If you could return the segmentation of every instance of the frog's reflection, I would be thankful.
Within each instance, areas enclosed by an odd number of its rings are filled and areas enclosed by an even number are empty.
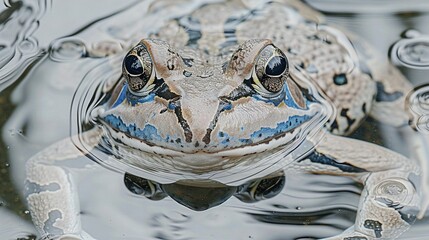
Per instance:
[[[216,206],[221,204],[233,196],[244,202],[250,203],[274,197],[279,194],[285,185],[285,177],[283,173],[279,173],[274,176],[270,176],[262,179],[253,180],[239,186],[230,186],[211,180],[182,180],[169,184],[161,184],[157,182],[126,173],[124,177],[124,181],[125,185],[132,193],[144,196],[149,199],[154,200],[160,200],[169,196],[177,202],[191,209],[198,211],[202,211]]]

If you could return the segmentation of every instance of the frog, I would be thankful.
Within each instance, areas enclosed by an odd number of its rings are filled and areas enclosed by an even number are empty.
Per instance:
[[[408,124],[408,116],[402,108],[411,85],[393,66],[382,60],[364,43],[358,44],[353,35],[322,23],[320,15],[299,1],[267,1],[262,3],[235,1],[202,3],[187,13],[166,19],[160,27],[141,34],[146,36],[137,43],[133,42],[124,53],[104,48],[105,54],[100,54],[100,48],[89,50],[88,55],[108,57],[122,61],[111,61],[112,68],[123,71],[121,76],[105,83],[102,88],[103,97],[92,110],[93,128],[54,144],[30,158],[26,164],[25,198],[35,227],[44,239],[95,239],[81,227],[79,201],[68,161],[79,156],[91,156],[91,152],[110,145],[116,156],[113,161],[136,176],[149,169],[155,175],[167,175],[175,182],[181,181],[187,184],[205,184],[215,180],[225,185],[243,177],[238,173],[244,168],[250,168],[251,178],[261,178],[284,171],[347,176],[364,185],[355,224],[340,234],[326,239],[354,240],[359,239],[394,239],[406,231],[415,220],[421,205],[420,167],[412,160],[393,151],[371,143],[342,136],[352,133],[368,116],[395,127]],[[156,17],[159,8],[149,8]]]

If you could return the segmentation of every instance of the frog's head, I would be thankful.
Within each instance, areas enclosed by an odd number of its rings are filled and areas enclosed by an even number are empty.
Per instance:
[[[307,90],[303,88],[293,79],[287,56],[268,40],[251,40],[244,42],[231,54],[225,58],[218,64],[214,63],[210,57],[192,57],[188,49],[174,50],[166,43],[160,40],[144,39],[128,52],[123,61],[123,77],[112,92],[100,115],[100,119],[113,138],[133,147],[153,152],[167,151],[171,154],[180,153],[220,154],[224,156],[231,156],[264,151],[269,147],[276,147],[294,139],[304,125],[309,122],[320,110],[320,105]]]

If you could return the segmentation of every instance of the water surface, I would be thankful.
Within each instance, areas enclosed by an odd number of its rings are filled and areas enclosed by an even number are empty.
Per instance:
[[[82,0],[68,1],[31,0],[7,2],[0,9],[0,124],[2,136],[0,140],[0,239],[35,239],[36,233],[22,199],[21,189],[24,178],[24,164],[33,154],[80,129],[73,128],[84,114],[78,111],[82,105],[89,106],[91,102],[78,102],[86,91],[74,92],[78,89],[95,88],[95,84],[80,85],[85,79],[92,78],[102,80],[115,76],[104,74],[106,59],[101,56],[88,56],[86,48],[95,48],[102,42],[110,42],[113,49],[122,47],[117,40],[134,41],[140,36],[129,36],[126,26],[133,30],[141,27],[128,23],[129,18],[120,13],[141,14],[137,10],[147,5],[151,1],[109,0]],[[279,195],[268,200],[251,203],[244,203],[233,197],[221,205],[205,211],[195,211],[178,204],[170,198],[155,201],[130,193],[123,183],[123,175],[106,167],[100,166],[90,172],[77,172],[84,229],[99,239],[280,239],[320,238],[337,234],[353,224],[356,212],[361,186],[347,178],[315,175],[295,175],[286,179],[285,188]],[[307,0],[307,2],[325,14],[327,22],[340,26],[361,36],[372,44],[388,58],[392,58],[408,79],[416,86],[429,83],[427,76],[429,72],[429,25],[429,4],[424,0],[415,0],[406,4],[402,1],[339,1],[333,0],[325,1]],[[369,121],[356,131],[353,137],[384,145],[406,155],[410,155],[409,148],[401,142],[400,131]],[[416,124],[423,133],[429,129],[426,118],[429,110],[426,104],[429,90],[423,85],[415,98],[420,100],[412,110],[416,117]],[[400,239],[427,239],[429,222],[425,219],[416,222]],[[116,26],[108,25],[108,21],[115,22]],[[177,13],[170,6],[172,16]]]

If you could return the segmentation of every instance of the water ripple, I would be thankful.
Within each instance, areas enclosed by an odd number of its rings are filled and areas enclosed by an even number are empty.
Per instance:
[[[59,62],[64,62],[69,61],[76,60],[86,55],[86,47],[82,40],[79,39],[74,37],[67,37],[65,38],[57,39],[52,43],[49,51],[50,55],[49,55],[52,60]]]
[[[39,28],[39,21],[46,12],[50,8],[51,2],[47,0],[41,0],[37,1],[18,1],[20,2],[4,1],[4,4],[9,8],[1,13],[7,18],[1,22],[0,29],[0,91],[8,86],[18,79],[28,66],[39,58],[43,53],[39,46],[38,41],[32,37],[33,33]]]
[[[429,84],[425,84],[414,89],[408,96],[409,112],[411,116],[411,123],[414,128],[421,132],[429,133]]]
[[[415,69],[429,69],[429,35],[421,35],[418,31],[410,29],[404,32],[402,39],[393,44],[390,51],[390,57],[392,61],[395,65],[402,66]]]

